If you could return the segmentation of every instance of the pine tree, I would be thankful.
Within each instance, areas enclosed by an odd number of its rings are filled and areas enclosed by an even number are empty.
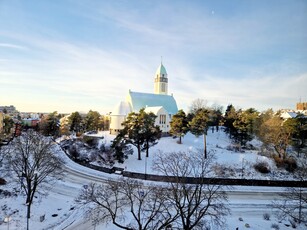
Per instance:
[[[224,120],[224,125],[226,128],[226,133],[228,133],[231,138],[235,133],[236,130],[235,129],[233,124],[237,117],[237,113],[233,105],[231,104],[229,105],[228,105],[225,113]]]
[[[3,120],[4,125],[3,129],[5,134],[9,134],[10,133],[12,128],[13,128],[15,123],[14,123],[13,119],[9,116],[5,116]]]
[[[141,160],[141,148],[145,141],[144,137],[144,133],[142,121],[140,119],[139,114],[133,112],[129,114],[128,115],[128,116],[122,125],[124,126],[123,133],[123,135],[127,142],[133,145],[137,148],[138,152],[138,160]]]
[[[182,142],[181,138],[187,133],[189,129],[188,128],[188,120],[186,115],[184,111],[182,110],[180,110],[176,113],[178,114],[173,115],[172,120],[170,123],[170,128],[171,126],[170,132],[172,135],[180,137],[179,138],[179,144],[183,143]]]
[[[207,157],[206,141],[207,129],[208,131],[209,112],[208,110],[203,108],[204,109],[199,109],[195,114],[195,115],[191,121],[190,120],[189,125],[191,133],[197,137],[199,136],[204,135],[204,154],[206,159]]]
[[[137,147],[138,153],[138,160],[141,160],[141,151],[146,150],[148,157],[148,149],[156,143],[157,139],[159,139],[161,134],[160,128],[154,125],[155,120],[156,116],[152,113],[147,114],[144,109],[141,109],[139,113],[131,112],[123,123],[124,128],[122,134],[127,142]]]
[[[240,110],[237,113],[237,115],[235,121],[233,122],[233,126],[235,130],[234,135],[235,140],[241,144],[243,146],[245,146],[247,141],[248,141],[252,140],[254,133],[256,120],[258,117],[258,113],[255,109],[251,108],[244,111]]]
[[[100,116],[99,112],[90,110],[87,114],[84,120],[85,130],[88,131],[98,131],[100,124]]]
[[[59,130],[60,125],[57,111],[53,111],[55,112],[51,113],[44,117],[40,123],[39,128],[42,133],[47,136],[54,136],[54,137],[59,135],[60,128]]]
[[[143,119],[144,129],[145,130],[144,134],[145,142],[144,142],[142,150],[146,150],[146,157],[150,156],[149,155],[149,148],[157,144],[158,139],[160,139],[161,135],[161,131],[159,126],[157,125],[155,125],[155,120],[157,116],[153,113],[151,112],[146,114],[144,110],[141,110],[140,113],[141,118]]]
[[[81,131],[81,126],[82,128],[81,122],[82,124],[82,118],[80,114],[78,113],[80,112],[73,112],[68,118],[68,122],[70,126],[70,131],[79,132]]]

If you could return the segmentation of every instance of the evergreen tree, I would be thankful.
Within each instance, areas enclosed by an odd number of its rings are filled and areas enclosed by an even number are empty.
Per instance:
[[[154,145],[156,141],[161,135],[160,129],[156,126],[154,126],[155,117],[156,117],[153,113],[147,114],[144,109],[141,109],[139,113],[131,112],[123,123],[124,128],[121,135],[124,137],[127,142],[137,147],[138,153],[138,160],[141,160],[141,151],[146,149],[148,155],[148,150],[150,146]]]
[[[15,123],[14,123],[13,119],[9,116],[5,116],[3,120],[4,125],[3,130],[5,134],[10,134],[11,130],[14,126]]]
[[[209,115],[209,111],[208,110],[203,108],[204,109],[199,109],[195,114],[195,115],[191,121],[189,123],[189,128],[192,134],[196,136],[197,137],[203,135],[204,135],[204,152],[205,158],[207,158],[206,139],[207,132],[208,128]]]
[[[178,114],[173,115],[172,120],[170,123],[170,133],[175,136],[179,137],[179,144],[183,143],[182,142],[181,138],[188,132],[188,120],[186,115],[184,111],[182,110],[180,110],[176,113]]]
[[[57,111],[53,111],[55,112],[48,114],[49,115],[43,117],[40,123],[39,128],[42,133],[47,136],[53,136],[55,137],[59,135],[59,129],[60,125]]]
[[[223,116],[222,113],[223,107],[215,104],[209,110],[209,119],[208,126],[212,126],[212,130],[214,130],[214,125],[215,127],[217,132],[219,129],[219,125],[221,124]]]
[[[100,126],[100,116],[99,112],[90,110],[87,114],[84,120],[85,130],[88,131],[98,131]]]
[[[306,148],[307,142],[306,143],[307,137],[307,117],[302,114],[298,114],[296,118],[294,119],[295,123],[296,131],[293,136],[293,144],[298,154],[298,157],[300,157],[300,153]]]
[[[124,132],[121,130],[119,134],[116,136],[111,145],[111,149],[113,150],[113,155],[115,159],[116,160],[120,163],[123,163],[124,161],[128,156],[126,155],[134,153],[133,152],[132,148],[128,144],[124,137]]]
[[[143,110],[140,111],[140,116],[143,121],[144,129],[144,134],[145,142],[144,142],[142,150],[145,150],[146,152],[146,157],[150,156],[149,155],[149,148],[157,144],[161,136],[161,131],[159,126],[157,125],[155,125],[155,120],[157,116],[153,113],[152,112],[148,113],[147,113]]]
[[[255,109],[251,108],[244,111],[240,110],[237,112],[237,116],[233,124],[235,130],[234,135],[235,140],[241,144],[243,146],[245,146],[247,141],[248,141],[252,140],[254,133],[256,120],[258,117],[258,113]]]
[[[82,118],[80,114],[78,113],[80,112],[73,112],[68,118],[68,123],[70,127],[69,130],[72,131],[76,132],[80,132],[82,128]]]
[[[122,134],[127,142],[133,145],[137,148],[138,154],[138,160],[141,160],[141,148],[145,141],[144,136],[143,124],[141,123],[143,122],[140,118],[138,113],[133,112],[129,114],[128,115],[128,116],[124,122],[121,124],[124,126],[123,133],[124,134]]]
[[[237,117],[237,113],[233,105],[231,104],[229,105],[228,105],[225,113],[224,120],[224,125],[226,128],[226,133],[228,133],[231,138],[235,133],[236,131],[233,124]]]

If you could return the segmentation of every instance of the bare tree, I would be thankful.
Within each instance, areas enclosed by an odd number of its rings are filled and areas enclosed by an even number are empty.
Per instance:
[[[153,169],[161,174],[175,178],[173,182],[169,182],[169,188],[170,192],[166,194],[168,202],[171,203],[176,212],[178,213],[179,217],[176,222],[178,228],[187,230],[190,229],[204,229],[211,224],[221,227],[225,224],[225,216],[230,213],[227,203],[228,199],[226,194],[221,185],[217,185],[205,183],[203,179],[204,177],[208,176],[213,159],[213,155],[209,152],[207,159],[206,159],[201,150],[194,152],[176,152],[165,154],[161,152],[155,157]],[[200,179],[200,184],[188,184],[187,177],[196,177]]]
[[[301,187],[287,187],[283,193],[279,193],[280,199],[273,201],[273,208],[277,209],[277,217],[282,220],[283,219],[290,218],[290,221],[293,221],[299,224],[303,223],[307,223],[307,188]],[[300,166],[296,171],[294,176],[301,182],[306,181],[307,177],[307,161],[306,157],[300,159]]]
[[[90,205],[95,204],[89,210],[89,215],[92,216],[94,212],[96,215],[95,222],[107,222],[111,221],[115,225],[120,228],[128,230],[132,230],[137,229],[141,230],[150,229],[164,229],[172,223],[178,216],[172,214],[164,195],[167,191],[165,188],[157,186],[147,186],[145,187],[143,183],[139,181],[130,179],[123,179],[119,181],[108,181],[107,183],[99,185],[95,184],[91,184],[82,190],[76,201],[81,204],[86,205]]]
[[[207,108],[207,100],[202,99],[198,98],[194,100],[193,100],[189,109],[190,109],[190,113],[195,114],[198,110]]]
[[[61,177],[61,162],[57,156],[55,156],[52,150],[53,143],[51,139],[43,136],[40,134],[32,130],[28,130],[27,132],[23,133],[20,137],[16,138],[11,142],[9,158],[9,163],[10,169],[21,185],[22,190],[26,193],[27,217],[27,230],[29,227],[29,219],[31,215],[31,208],[35,194],[42,194],[45,192],[44,185],[49,184],[55,179]]]

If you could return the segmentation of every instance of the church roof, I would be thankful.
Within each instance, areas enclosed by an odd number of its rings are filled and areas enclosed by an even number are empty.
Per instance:
[[[139,110],[143,108],[150,107],[163,106],[165,110],[167,110],[169,114],[175,114],[178,112],[178,108],[175,100],[173,96],[167,95],[155,94],[145,93],[135,92],[129,91],[128,97],[131,97],[127,99],[131,102],[132,110],[135,112],[139,112]]]
[[[167,75],[166,69],[165,68],[162,63],[161,63],[156,72],[156,75],[163,75],[161,74]]]
[[[113,110],[111,114],[112,115],[125,115],[125,116],[131,112],[131,109],[129,103],[125,101],[121,101],[121,102],[117,104],[115,108]]]
[[[150,113],[151,112],[155,114],[156,116],[160,110],[164,108],[161,106],[155,106],[153,107],[146,107],[145,110],[146,113]]]

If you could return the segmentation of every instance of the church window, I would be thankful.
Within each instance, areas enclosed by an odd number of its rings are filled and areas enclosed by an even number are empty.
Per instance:
[[[161,91],[164,92],[165,92],[165,84],[163,83],[162,82],[161,89],[162,87]]]
[[[164,74],[162,74],[162,77],[164,77]]]
[[[162,114],[164,115],[161,114],[159,117],[159,124],[165,124],[166,122],[166,115]]]

